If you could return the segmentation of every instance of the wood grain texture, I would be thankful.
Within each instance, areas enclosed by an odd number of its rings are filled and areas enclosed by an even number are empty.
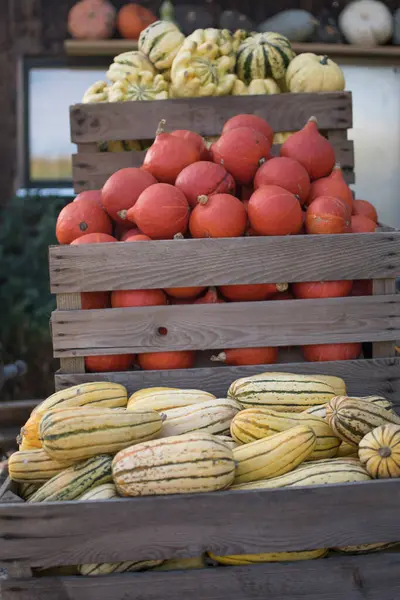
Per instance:
[[[85,502],[0,504],[0,561],[27,561],[32,567],[99,562],[117,562],[121,560],[165,559],[171,557],[197,556],[208,549],[217,555],[284,551],[342,546],[355,544],[398,541],[400,537],[400,522],[398,515],[400,496],[400,480],[378,480],[360,483],[267,490],[234,491],[112,500],[105,502]]]
[[[120,169],[130,167],[138,167],[142,165],[146,152],[133,151],[131,152],[89,152],[86,147],[84,157],[81,149],[91,144],[80,144],[79,153],[72,156],[72,162],[74,189],[77,193],[86,189],[100,189],[109,177],[115,172]],[[331,140],[335,150],[336,159],[341,165],[344,170],[344,175],[347,182],[354,183],[354,174],[352,171],[354,164],[354,149],[353,142],[344,138],[336,140]],[[278,156],[280,147],[278,144],[272,147],[272,155]],[[344,130],[339,132],[346,136],[347,132]]]
[[[141,388],[162,386],[201,389],[212,393],[218,397],[225,397],[230,384],[236,379],[266,372],[287,372],[294,373],[335,375],[343,378],[346,382],[348,394],[355,396],[364,396],[376,394],[389,398],[400,406],[400,356],[399,358],[313,363],[300,362],[284,364],[232,367],[225,366],[182,370],[158,371],[134,371],[118,373],[79,374],[65,373],[56,373],[55,380],[57,390],[90,381],[110,381],[120,383],[127,387],[129,395]]]
[[[306,344],[381,341],[400,339],[400,296],[392,295],[308,300],[290,300],[283,302],[262,302],[194,305],[153,306],[83,311],[56,311],[52,313],[52,332],[55,357],[75,357],[80,356],[193,349],[197,350],[269,346],[285,346]],[[168,330],[167,335],[159,335],[160,327]]]
[[[148,242],[82,245],[78,246],[50,246],[50,281],[52,293],[88,291],[105,291],[119,289],[143,289],[201,285],[245,284],[268,282],[284,282],[353,279],[388,278],[400,272],[400,232],[379,232],[361,234],[265,237],[252,237],[217,239],[175,240]]]
[[[28,418],[31,412],[40,401],[41,400],[17,400],[19,401],[0,402],[0,426],[4,427],[12,425],[17,426],[21,426]]]
[[[266,597],[275,600],[357,600],[364,597],[370,600],[392,600],[400,595],[400,554],[395,552],[372,556],[333,556],[326,559],[295,563],[271,564],[187,571],[134,573],[102,578],[84,577],[62,578],[36,578],[31,581],[17,580],[5,582],[3,590],[3,600],[32,600],[37,598],[41,600],[127,600],[134,597],[143,600],[174,600],[187,597],[204,600],[259,600]]]
[[[166,120],[168,129],[189,129],[204,135],[215,135],[220,133],[226,120],[235,115],[243,113],[253,113],[266,118],[274,131],[289,131],[301,129],[311,116],[316,116],[321,130],[352,128],[352,97],[350,92],[335,92],[314,94],[283,94],[267,96],[237,97],[214,97],[185,99],[162,100],[139,102],[96,104],[74,104],[70,109],[71,141],[76,143],[87,142],[98,142],[104,140],[145,139],[154,137],[161,115]]]
[[[396,294],[396,279],[394,278],[389,279],[375,280],[373,283],[373,295],[385,295]],[[385,357],[396,356],[396,346],[395,341],[391,341],[387,342],[377,342],[373,344],[372,349],[374,358],[380,358]]]
[[[78,293],[67,293],[63,294],[59,294],[56,299],[57,303],[57,308],[61,310],[78,310],[82,308],[81,295]],[[85,368],[84,359],[80,357],[71,356],[71,357],[61,359],[60,364],[61,368],[65,370],[71,371],[77,373],[85,373]]]

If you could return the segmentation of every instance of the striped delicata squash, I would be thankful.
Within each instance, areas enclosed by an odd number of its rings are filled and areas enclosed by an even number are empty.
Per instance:
[[[109,80],[113,82],[123,79],[127,76],[139,72],[149,72],[154,75],[156,74],[156,70],[151,62],[146,55],[139,51],[128,51],[130,52],[125,52],[114,57],[113,62],[110,66],[106,74]]]
[[[163,560],[144,560],[142,561],[128,561],[116,563],[106,563],[88,564],[80,565],[78,568],[80,574],[86,576],[90,576],[107,575],[115,573],[119,573],[141,571],[153,568],[163,563]]]
[[[267,562],[282,562],[308,560],[321,558],[327,555],[329,549],[318,549],[314,550],[298,551],[286,552],[266,553],[239,555],[218,556],[210,552],[208,553],[209,557],[218,563],[224,565],[242,565],[255,564]]]
[[[234,417],[241,409],[240,404],[231,399],[214,399],[200,403],[173,409],[162,412],[165,417],[161,433],[161,437],[165,437],[187,433],[194,431],[206,431],[215,435],[229,433],[231,422]]]
[[[264,33],[255,33],[246,38],[239,47],[237,56],[236,71],[238,78],[248,85],[252,79],[261,79],[272,78],[276,80],[282,79],[291,60],[295,57],[295,53],[292,48],[288,39],[284,36],[277,33],[268,32]]]
[[[71,462],[61,462],[52,458],[42,449],[35,449],[33,450],[17,451],[10,456],[8,463],[9,474],[11,480],[23,483],[35,483],[39,484],[47,481],[70,466]]]
[[[234,74],[230,73],[232,61],[230,57],[223,55],[217,58],[213,59],[199,51],[198,43],[187,38],[173,62],[171,70],[171,97],[181,98],[188,97],[215,96],[224,96],[230,94],[236,78]]]
[[[79,500],[83,501],[87,501],[91,500],[94,501],[111,499],[118,498],[118,495],[114,483],[106,483],[101,485],[100,485],[90,489],[81,496]]]
[[[162,71],[170,68],[175,57],[184,41],[185,37],[178,28],[178,27],[171,22],[163,21],[156,21],[143,30],[139,37],[138,46],[139,50],[146,55],[157,69]]]
[[[208,492],[228,488],[234,480],[235,466],[232,450],[212,434],[196,432],[151,441],[135,445],[120,452],[113,459],[113,477],[118,493],[123,496],[161,495],[166,494]]]
[[[138,101],[167,99],[169,95],[168,92],[168,84],[161,74],[154,75],[148,71],[141,72],[137,71],[119,80],[112,84],[109,91],[109,101],[112,102]]]
[[[359,397],[356,399],[368,402],[370,402],[388,410],[393,410],[393,403],[385,398],[380,396],[367,396],[365,397]],[[304,412],[312,415],[317,416],[324,418],[326,417],[326,404],[318,406],[314,406],[305,410]],[[336,394],[339,396],[343,396],[346,394]]]
[[[144,410],[128,411],[124,409],[110,409],[106,408],[92,409],[81,408],[77,409],[66,409],[62,411],[50,411],[42,419],[40,423],[40,435],[45,451],[53,458],[59,460],[77,461],[101,454],[113,454],[127,447],[156,437],[162,429],[162,418],[158,412],[150,410]]]
[[[155,387],[138,390],[129,397],[127,408],[128,410],[145,409],[152,409],[161,412],[191,405],[214,399],[214,395],[200,390],[192,389],[183,389],[163,387]]]

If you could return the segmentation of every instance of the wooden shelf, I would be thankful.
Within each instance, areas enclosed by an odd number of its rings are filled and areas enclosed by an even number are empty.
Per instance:
[[[400,60],[400,46],[389,46],[363,47],[346,44],[325,44],[303,43],[293,43],[293,48],[297,53],[308,52],[319,54],[326,54],[331,57],[345,57],[395,59]],[[137,41],[133,40],[119,39],[110,39],[108,40],[65,40],[64,45],[66,54],[72,56],[114,56],[120,53],[137,49]]]

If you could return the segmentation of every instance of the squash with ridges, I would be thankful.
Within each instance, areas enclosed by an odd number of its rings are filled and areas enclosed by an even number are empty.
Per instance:
[[[377,427],[371,431],[359,442],[358,453],[361,462],[365,467],[369,474],[374,478],[400,478],[400,425],[390,424],[386,424]]]
[[[17,451],[10,456],[8,463],[9,474],[11,480],[23,483],[44,483],[70,466],[71,462],[61,462],[52,458],[42,449],[34,449],[36,450]]]
[[[252,79],[261,79],[272,78],[276,80],[283,78],[291,60],[295,57],[295,53],[292,48],[288,39],[284,36],[276,33],[267,32],[253,34],[246,38],[239,47],[237,56],[236,71],[238,78],[248,85]]]
[[[128,410],[145,409],[152,409],[161,412],[172,409],[183,407],[214,399],[216,397],[212,394],[201,390],[189,389],[184,389],[164,387],[154,387],[139,390],[133,393],[129,398],[127,408]]]
[[[215,435],[229,433],[231,422],[234,417],[242,409],[241,405],[234,400],[230,399],[211,399],[211,400],[184,407],[176,408],[162,412],[165,418],[160,437],[174,436],[201,430]]]

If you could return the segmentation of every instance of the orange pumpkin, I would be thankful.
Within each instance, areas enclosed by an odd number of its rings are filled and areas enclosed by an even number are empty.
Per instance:
[[[93,200],[99,204],[102,208],[101,196],[102,192],[101,190],[88,190],[81,192],[77,195],[73,201],[76,202],[82,200]]]
[[[127,218],[127,212],[136,202],[142,192],[147,188],[157,182],[153,175],[135,167],[120,169],[110,176],[104,185],[102,191],[102,205],[111,218],[117,223],[124,224]]]
[[[68,32],[76,39],[105,39],[110,38],[114,30],[116,11],[112,4],[106,0],[83,0],[73,5],[68,14]]]
[[[220,303],[224,303],[223,299],[219,298],[217,290],[215,287],[210,287],[204,295],[194,301],[194,304],[205,304]]]
[[[170,184],[158,183],[147,188],[139,197],[135,205],[128,211],[127,215],[128,219],[136,223],[142,232],[154,240],[167,239],[172,239],[178,233],[183,234],[186,232],[189,219],[189,205],[183,193],[178,189]]]
[[[250,199],[248,207],[248,216],[251,227],[257,233],[261,235],[286,235],[298,233],[302,226],[303,222],[301,206],[295,195],[281,187],[274,185],[263,185],[253,193]]]
[[[147,236],[144,234],[131,234],[133,235],[129,235],[123,240],[126,242],[145,241],[151,241],[151,238]]]
[[[181,369],[192,368],[194,365],[196,355],[195,351],[168,351],[170,352],[148,353],[138,354],[138,365],[144,370],[158,370]]]
[[[129,370],[132,366],[136,355],[128,354],[123,355],[90,356],[85,357],[85,367],[87,372],[116,372]]]
[[[138,40],[140,33],[151,24],[157,21],[157,17],[148,9],[136,3],[128,3],[119,10],[117,20],[117,27],[120,34],[123,38],[129,39]]]
[[[349,296],[352,290],[353,282],[348,280],[340,280],[336,281],[312,282],[299,282],[292,285],[293,292],[296,298],[301,299],[316,299],[321,298],[344,297]]]
[[[70,245],[80,245],[98,243],[102,243],[117,242],[118,240],[114,237],[110,235],[102,233],[90,233],[78,238],[73,241]]]
[[[246,348],[228,349],[216,356],[211,357],[211,360],[217,362],[222,362],[230,366],[250,365],[267,364],[275,364],[278,359],[278,348],[268,347],[261,347],[259,348]]]
[[[81,303],[82,309],[86,310],[95,309],[102,309],[111,307],[111,301],[109,292],[81,292]]]
[[[247,223],[247,216],[245,208],[241,201],[229,194],[217,194],[210,196],[200,196],[197,205],[191,213],[189,221],[189,229],[193,238],[226,238],[239,237],[243,235],[246,229]]]
[[[345,233],[350,225],[350,212],[348,206],[341,199],[327,196],[321,196],[313,201],[307,209],[306,218],[306,230],[308,234],[336,234]]]
[[[335,161],[335,156],[334,149],[330,142],[319,133],[317,121],[315,117],[311,117],[303,129],[292,134],[282,145],[280,151],[280,156],[292,158],[300,162],[307,171],[312,181],[329,175],[334,167]]]
[[[79,202],[72,202],[64,207],[59,214],[56,224],[56,238],[60,244],[69,244],[78,238],[90,233],[102,233],[112,235],[112,223],[105,211],[98,204],[96,200],[81,199]]]
[[[123,227],[119,228],[118,225],[115,230],[119,229],[118,234],[116,230],[116,234],[117,235],[120,241],[126,241],[127,238],[131,236],[142,234],[142,232],[136,227],[130,227],[127,229]],[[130,221],[128,225],[131,225]]]
[[[199,161],[185,167],[180,173],[176,179],[175,186],[182,191],[192,208],[197,206],[199,197],[204,196],[211,196],[215,194],[234,194],[236,186],[233,178],[222,165],[219,165],[209,161]]]
[[[278,186],[294,194],[303,205],[309,195],[310,187],[310,179],[307,171],[298,161],[288,157],[275,157],[261,165],[255,176],[254,183],[255,190],[264,185],[273,185]]]
[[[232,285],[225,285],[218,287],[224,297],[231,301],[237,302],[246,301],[261,301],[271,297],[278,292],[282,292],[288,289],[288,284],[284,283],[268,283],[264,284],[254,284]]]
[[[351,190],[343,178],[343,174],[340,165],[336,164],[330,175],[314,181],[311,185],[309,194],[306,203],[310,204],[317,198],[321,196],[330,196],[339,198],[345,202],[349,207],[350,211],[352,211],[353,205],[353,195]]]
[[[200,161],[206,161],[210,160],[211,156],[210,152],[206,145],[204,138],[200,135],[194,132],[187,130],[176,130],[172,132],[171,131],[171,135],[187,140],[191,142],[196,146],[197,146],[200,153]]]
[[[366,216],[361,214],[351,216],[351,230],[353,233],[357,233],[376,232],[377,223]]]
[[[174,184],[176,179],[181,171],[187,166],[200,160],[200,151],[198,145],[191,140],[167,133],[164,133],[161,125],[158,130],[154,143],[148,149],[141,169],[150,173],[161,183]]]
[[[361,200],[355,199],[357,200],[353,200],[353,215],[362,215],[369,218],[376,223],[378,222],[378,217],[377,212],[374,206],[369,202],[365,200]]]
[[[215,163],[223,165],[226,170],[230,173],[238,184],[243,185],[251,184],[259,166],[268,158],[271,145],[270,141],[262,134],[255,130],[248,127],[238,127],[229,130],[222,134],[220,138],[211,147],[212,158]]]
[[[184,287],[166,288],[165,291],[168,295],[178,299],[193,299],[199,296],[206,288],[203,286],[199,286],[195,287]]]
[[[233,129],[241,127],[248,127],[257,131],[267,138],[271,145],[272,145],[274,134],[273,130],[269,124],[265,120],[258,116],[253,114],[239,114],[229,119],[225,124],[222,131],[223,134]]]
[[[351,360],[358,359],[362,350],[362,343],[340,343],[338,344],[322,344],[303,346],[303,354],[306,360],[312,362],[332,361],[343,360]]]
[[[111,293],[111,306],[114,308],[128,307],[143,306],[150,306],[167,305],[167,298],[163,290],[157,289],[150,290],[116,290]]]

